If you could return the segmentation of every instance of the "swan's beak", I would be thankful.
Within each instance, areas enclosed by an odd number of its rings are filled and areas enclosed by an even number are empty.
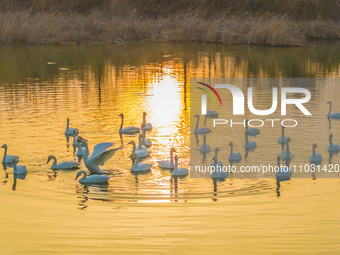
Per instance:
[[[316,145],[315,143],[315,147],[319,147]]]
[[[50,160],[51,159],[48,159],[46,164],[48,164]]]
[[[79,176],[78,174],[75,179],[76,181]]]
[[[4,144],[3,146],[0,147],[3,148],[4,148]]]

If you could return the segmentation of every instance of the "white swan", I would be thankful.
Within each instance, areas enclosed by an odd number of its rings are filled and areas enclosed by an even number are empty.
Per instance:
[[[218,112],[211,110],[210,110],[206,112],[206,116],[209,117],[213,117],[211,116],[217,117],[218,116]]]
[[[228,160],[231,161],[238,161],[242,159],[242,157],[240,153],[234,153],[233,150],[233,143],[232,141],[229,145],[231,146],[231,151],[229,157],[228,155]]]
[[[13,157],[13,174],[25,174],[27,173],[27,169],[25,165],[19,165],[15,164],[17,163],[15,159]]]
[[[143,172],[150,171],[152,167],[153,164],[147,163],[140,163],[138,155],[135,153],[133,153],[133,157],[135,158],[135,161],[133,165],[130,169],[132,172]]]
[[[150,153],[149,151],[145,150],[136,150],[136,145],[134,141],[131,141],[127,144],[131,144],[133,145],[132,154],[135,153],[137,154],[139,158],[141,158],[148,157]]]
[[[285,137],[284,132],[285,127],[282,125],[282,136],[278,138],[277,142],[281,144],[287,143],[286,142],[288,138],[289,137]]]
[[[280,161],[280,156],[277,157],[277,162],[278,168],[276,172],[276,178],[286,178],[290,177],[292,173],[290,169],[289,170],[288,166],[283,166],[282,168]]]
[[[199,151],[202,152],[210,152],[211,150],[209,145],[207,144],[206,143],[206,134],[204,134],[203,137],[203,144],[200,146]]]
[[[222,168],[215,168],[213,172],[211,174],[211,178],[214,179],[223,179],[227,178],[229,174],[227,173],[229,172],[224,169],[223,170],[223,165]],[[221,162],[217,162],[217,160],[215,156],[213,158],[213,163],[215,166],[219,164],[217,163],[221,163],[222,164]]]
[[[314,148],[318,147],[314,142],[313,147],[313,152],[309,159],[309,160],[311,164],[315,164],[316,162],[316,164],[321,163],[322,159],[322,157],[320,153],[316,153],[316,149]]]
[[[158,161],[159,168],[160,167],[166,169],[172,169],[174,168],[173,153],[173,152],[177,152],[176,151],[173,147],[170,150],[170,160],[168,160]]]
[[[289,142],[292,140],[288,137],[286,141],[286,149],[281,152],[280,157],[281,159],[285,160],[289,159],[288,160],[292,159],[292,154],[289,150]]]
[[[152,129],[152,124],[150,123],[146,123],[146,117],[147,113],[145,112],[143,112],[143,122],[141,126],[141,130],[142,128],[143,123],[145,125],[144,127],[146,131],[151,131]]]
[[[89,158],[88,153],[86,153],[85,153],[84,157],[84,161],[85,165],[89,171],[93,174],[101,174],[106,173],[100,169],[99,166],[103,166],[115,153],[118,150],[122,148],[120,147],[107,150],[107,148],[111,147],[114,143],[106,142],[108,143],[103,143],[99,144],[94,147],[94,151]],[[89,150],[87,141],[83,140],[82,142],[85,146],[87,151],[88,152]]]
[[[327,118],[336,119],[340,119],[340,113],[336,112],[331,114],[332,103],[331,101],[327,101],[329,102],[325,102],[327,103],[331,106],[330,107],[329,111],[327,115]]]
[[[215,156],[213,157],[213,161],[211,165],[212,166],[216,167],[214,168],[217,169],[217,167],[223,168],[223,165],[221,161],[218,161],[217,152],[219,151],[221,151],[217,148],[214,149],[215,153]]]
[[[75,169],[79,167],[80,163],[79,163],[72,161],[68,161],[62,162],[58,164],[57,165],[57,160],[55,156],[51,155],[48,157],[47,164],[48,164],[50,160],[53,160],[53,165],[52,163],[51,169],[55,170],[60,169]]]
[[[142,140],[142,134],[139,134],[138,139],[138,143],[137,150],[146,150],[147,152],[147,147],[146,146],[141,143],[143,143]]]
[[[208,128],[204,127],[198,128],[199,124],[199,121],[200,117],[197,113],[194,117],[198,118],[197,119],[197,123],[194,131],[195,134],[206,134],[211,132],[212,131]]]
[[[248,119],[245,120],[246,124],[245,122],[246,126],[246,131],[250,132],[249,133],[249,135],[256,135],[260,133],[260,130],[256,128],[249,128],[248,125]]]
[[[329,136],[329,145],[327,149],[328,152],[339,152],[340,150],[340,148],[338,144],[333,144],[332,139],[333,135],[331,133]]]
[[[184,168],[178,168],[178,155],[175,155],[175,166],[173,171],[172,172],[172,176],[175,177],[183,177],[188,175],[188,169]]]
[[[72,135],[74,134],[74,130],[77,135],[79,131],[77,128],[70,128],[69,125],[69,118],[67,118],[66,132],[65,130],[64,134],[67,135]]]
[[[108,181],[111,177],[110,177],[106,175],[101,175],[95,174],[88,176],[87,177],[87,173],[83,170],[77,173],[77,174],[75,179],[76,181],[79,176],[83,175],[83,176],[80,180],[79,178],[79,183],[84,184],[92,184],[107,183]]]
[[[257,147],[256,142],[250,141],[248,140],[249,132],[247,131],[245,131],[245,141],[244,148],[249,149],[253,149]]]
[[[140,125],[142,126],[142,145],[145,145],[146,147],[150,147],[152,146],[152,142],[151,140],[146,138],[146,130],[144,124]]]
[[[123,128],[124,115],[121,113],[122,114],[117,115],[121,117],[121,125],[119,131],[119,133],[128,134],[132,134],[140,132],[140,129],[138,127],[132,126]]]
[[[4,148],[4,155],[2,161],[3,164],[12,164],[13,162],[13,160],[14,158],[17,163],[19,161],[19,157],[18,156],[8,155],[7,154],[7,148],[8,148],[6,144],[5,144],[0,148]]]

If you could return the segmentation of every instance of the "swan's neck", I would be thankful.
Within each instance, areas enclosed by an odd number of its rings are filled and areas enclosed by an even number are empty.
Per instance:
[[[86,161],[88,158],[89,150],[88,145],[89,144],[85,143],[85,149],[86,149],[84,157],[84,161]]]
[[[248,134],[245,134],[245,143],[248,144],[249,142],[248,138]]]
[[[136,144],[134,143],[132,143],[133,147],[132,152],[133,154],[136,150]]]
[[[120,130],[124,129],[123,128],[123,124],[124,116],[121,116],[121,123]]]
[[[136,167],[138,167],[139,162],[139,158],[137,155],[134,163],[135,168]]]
[[[197,120],[197,121],[195,129],[196,131],[198,128],[199,122],[199,118],[200,118],[198,115]]]
[[[3,160],[5,160],[7,156],[7,147],[5,147],[4,150],[4,155]]]
[[[316,155],[316,150],[314,145],[313,147],[313,157],[317,156]]]
[[[286,144],[286,150],[288,156],[289,148],[289,141],[287,141]]]
[[[67,120],[66,131],[70,130],[69,129],[69,120]]]
[[[143,124],[146,124],[146,117],[144,113],[143,116]]]
[[[175,159],[175,165],[174,170],[175,172],[178,168],[178,158]]]
[[[331,113],[332,104],[330,102],[330,107],[328,115],[332,114]]]
[[[215,159],[217,162],[217,150],[215,150]]]
[[[145,144],[145,132],[146,134],[145,128],[146,127],[142,126],[142,139],[144,146]]]
[[[140,135],[139,137],[138,150],[142,150],[142,139]]]
[[[329,142],[330,146],[333,146],[332,137],[329,137]]]
[[[84,181],[85,181],[87,177],[86,172],[82,172],[83,176],[82,177],[79,181],[83,182]]]
[[[206,148],[206,135],[204,135],[203,138],[203,147]]]
[[[13,173],[17,173],[17,166],[15,160],[13,163]]]
[[[281,163],[280,162],[280,158],[278,156],[277,162],[277,166],[280,167]]]
[[[284,126],[282,126],[282,137],[284,137]]]
[[[56,167],[57,165],[57,161],[56,157],[51,158],[53,159],[53,162],[52,167]]]
[[[247,120],[245,124],[246,126],[246,131],[248,131],[248,122]]]
[[[173,150],[170,150],[170,168],[173,168],[174,167],[173,156]]]
[[[231,156],[233,153],[233,144],[231,144]]]

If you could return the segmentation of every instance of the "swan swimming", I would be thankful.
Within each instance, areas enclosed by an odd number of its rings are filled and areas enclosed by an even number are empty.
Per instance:
[[[207,143],[206,145],[206,134],[204,134],[203,137],[203,144],[200,146],[199,151],[202,152],[210,152],[211,150],[210,151],[210,147]]]
[[[218,112],[211,110],[209,110],[207,111],[205,116],[210,117],[214,116],[212,117],[218,117]]]
[[[178,168],[178,155],[175,155],[175,166],[173,171],[172,172],[172,176],[175,177],[183,177],[188,175],[188,169],[184,168]]]
[[[233,143],[232,141],[229,145],[231,146],[231,151],[229,157],[228,155],[228,160],[231,161],[238,161],[242,159],[242,157],[240,153],[234,153],[233,150]]]
[[[321,163],[322,159],[322,157],[320,153],[316,153],[316,149],[314,148],[318,147],[315,142],[313,145],[313,150],[312,154],[309,159],[309,160],[311,164],[317,164]]]
[[[53,161],[53,165],[52,163],[51,169],[55,170],[62,169],[75,169],[79,167],[80,163],[79,163],[72,161],[68,161],[62,162],[58,164],[57,165],[57,160],[55,156],[51,155],[50,155],[47,160],[47,165],[52,159]]]
[[[133,145],[132,154],[135,153],[137,154],[139,158],[141,158],[148,157],[151,152],[146,150],[136,150],[136,145],[134,141],[131,141],[127,144],[131,144]]]
[[[147,113],[145,112],[143,112],[143,122],[141,126],[141,130],[142,128],[143,123],[145,125],[144,127],[146,131],[151,131],[152,129],[152,124],[150,123],[146,123],[146,117]]]
[[[7,154],[7,150],[8,148],[6,144],[5,144],[0,148],[4,148],[4,155],[2,161],[3,164],[12,164],[13,162],[13,160],[14,158],[17,163],[19,161],[19,157],[18,156],[8,155]]]
[[[13,174],[25,174],[27,173],[27,169],[25,165],[19,165],[15,164],[17,163],[15,159],[13,157]]]
[[[173,152],[177,152],[176,151],[173,147],[170,150],[170,160],[168,160],[158,161],[159,168],[160,167],[166,169],[172,169],[174,168],[173,153]]]
[[[284,132],[285,127],[283,125],[281,126],[282,130],[282,136],[278,138],[277,142],[280,144],[282,144],[286,143],[286,142],[288,138],[289,137],[285,137]]]
[[[134,134],[140,132],[140,129],[138,127],[132,126],[123,128],[124,115],[121,113],[122,114],[117,115],[121,117],[121,125],[119,131],[119,133],[126,134]]]
[[[204,127],[198,128],[199,124],[199,121],[200,117],[197,113],[194,117],[198,118],[197,119],[197,123],[194,131],[195,134],[206,134],[211,132],[212,131],[208,128]]]
[[[256,128],[249,128],[248,125],[248,119],[246,119],[245,122],[246,127],[246,131],[250,132],[249,133],[249,135],[256,135],[260,133],[260,130]]]
[[[213,157],[213,161],[211,165],[212,166],[216,167],[214,168],[217,169],[217,167],[223,168],[223,165],[221,161],[218,161],[217,152],[219,151],[221,151],[217,148],[214,149],[215,153],[215,156]]]
[[[276,178],[286,178],[290,177],[292,173],[290,169],[286,166],[282,167],[280,161],[280,156],[278,156],[277,159],[278,171],[276,171]]]
[[[256,142],[250,141],[248,140],[249,132],[247,131],[245,131],[245,141],[244,148],[249,149],[255,149],[257,147]]]
[[[338,144],[333,144],[332,139],[332,137],[335,137],[331,134],[329,134],[329,145],[327,149],[328,152],[336,152],[336,153],[340,151],[340,148]]]
[[[133,153],[133,157],[135,158],[135,161],[133,165],[130,169],[132,172],[143,172],[150,171],[152,167],[153,164],[147,163],[140,163],[140,161],[138,155],[135,153]]]
[[[330,107],[329,111],[327,115],[327,118],[336,119],[340,119],[340,113],[336,112],[331,114],[332,104],[332,102],[331,101],[327,101],[329,102],[325,102],[327,103],[331,106]]]
[[[292,154],[289,150],[289,143],[291,140],[288,136],[286,143],[286,149],[281,152],[280,157],[280,158],[285,160],[289,159],[288,160],[292,159]]]
[[[95,174],[88,176],[87,175],[86,171],[82,170],[77,173],[77,174],[75,179],[76,181],[79,176],[83,175],[83,176],[79,181],[80,184],[92,184],[107,183],[108,181],[111,177],[110,177],[106,175],[101,175]]]
[[[73,135],[75,131],[76,134],[78,134],[79,130],[76,128],[70,128],[69,125],[69,118],[67,118],[66,132],[65,130],[64,134],[67,135]]]
[[[229,174],[228,175],[228,171],[226,171],[226,170],[222,168],[224,167],[220,168],[215,168],[215,169],[211,174],[211,178],[214,179],[223,179],[227,178]],[[213,163],[216,167],[217,163],[217,160],[215,156],[213,158]],[[220,163],[219,161],[218,163]]]
[[[140,125],[142,126],[142,145],[145,145],[146,147],[150,147],[152,146],[152,142],[151,140],[146,138],[146,130],[144,124]]]

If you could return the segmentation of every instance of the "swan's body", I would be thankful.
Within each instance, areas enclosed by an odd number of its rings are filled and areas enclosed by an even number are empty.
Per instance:
[[[13,174],[25,174],[27,173],[27,169],[25,165],[18,165],[17,166],[16,161],[17,160],[13,159]]]
[[[175,177],[183,177],[188,175],[188,169],[184,168],[178,168],[178,155],[175,155],[175,166],[173,171],[172,172],[172,176]]]
[[[203,137],[203,144],[200,146],[199,151],[202,152],[210,152],[211,150],[209,145],[207,144],[206,143],[206,134],[204,134]]]
[[[152,146],[152,142],[151,140],[146,138],[146,130],[144,124],[142,124],[142,145],[143,145],[147,147],[151,147]]]
[[[131,144],[133,145],[132,154],[135,153],[137,154],[139,158],[144,158],[149,156],[150,152],[147,150],[138,150],[136,149],[136,145],[134,141],[131,141],[127,144]]]
[[[219,116],[218,115],[218,112],[210,110],[208,111],[207,111],[205,116],[210,117],[214,116],[215,117]]]
[[[229,156],[228,155],[228,160],[231,161],[238,161],[242,159],[242,157],[240,153],[234,153],[233,150],[233,143],[232,141],[229,145],[231,146],[231,152]]]
[[[143,112],[143,122],[141,126],[141,130],[144,123],[144,127],[146,131],[151,131],[152,129],[152,124],[150,123],[146,123],[146,114],[147,116],[146,112]]]
[[[158,161],[159,168],[160,167],[166,169],[172,169],[174,168],[173,153],[174,152],[176,152],[174,148],[172,147],[170,150],[170,160],[168,160]]]
[[[206,134],[211,132],[212,131],[208,128],[204,127],[198,128],[199,124],[199,121],[200,117],[197,113],[194,117],[198,118],[197,119],[197,123],[194,131],[195,134]]]
[[[288,138],[289,137],[285,137],[284,132],[284,128],[285,128],[282,124],[282,136],[278,138],[277,142],[281,144],[287,143],[286,142]]]
[[[277,159],[278,168],[276,172],[276,178],[286,178],[290,177],[292,173],[290,169],[286,166],[282,167],[280,163],[280,156],[278,156]]]
[[[224,179],[228,177],[228,173],[224,168],[223,170],[223,166],[222,163],[217,161],[216,157],[214,155],[213,160],[212,166],[213,165],[217,165],[221,167],[222,168],[219,168],[215,167],[215,171],[212,172],[211,177],[213,179]]]
[[[333,144],[332,139],[333,135],[331,133],[329,136],[329,144],[328,149],[327,147],[328,152],[336,152],[336,153],[340,151],[340,148],[338,144]]]
[[[215,148],[215,155],[213,159],[213,163],[212,161],[211,166],[212,166],[216,167],[214,168],[217,169],[217,167],[223,168],[223,165],[221,161],[218,161],[217,152],[220,150],[217,148]]]
[[[331,113],[332,103],[331,101],[326,102],[330,105],[330,107],[329,111],[327,115],[327,118],[336,119],[340,119],[340,113],[336,112],[335,113]]]
[[[317,146],[314,142],[313,147],[313,152],[309,159],[311,164],[320,163],[321,163],[322,159],[322,157],[320,153],[316,153],[316,149],[315,149]]]
[[[133,165],[130,169],[132,172],[143,172],[150,171],[152,167],[153,164],[147,163],[141,163],[139,162],[139,158],[137,154],[135,153],[133,153],[133,157],[135,158],[135,161]]]
[[[140,132],[140,129],[138,127],[132,126],[123,128],[124,115],[122,113],[119,115],[121,118],[121,125],[119,131],[119,133],[124,134],[134,134]]]
[[[67,118],[67,122],[66,129],[64,133],[66,135],[72,135],[75,134],[73,133],[78,134],[79,130],[77,128],[73,128],[69,127],[69,118]]]
[[[289,137],[286,142],[286,149],[281,152],[280,157],[281,159],[285,160],[289,159],[288,160],[292,159],[292,154],[289,150],[289,143],[291,140]]]
[[[88,156],[89,152],[90,151],[87,151],[85,147],[81,147],[81,143],[78,143],[77,146],[76,156],[79,157],[84,157],[85,155],[86,152]]]
[[[247,130],[245,133],[245,141],[244,148],[249,149],[253,149],[257,147],[256,142],[250,141],[248,139],[249,133]]]
[[[58,164],[57,165],[57,160],[55,156],[51,155],[48,158],[47,162],[48,164],[50,160],[53,160],[53,165],[52,163],[51,169],[55,170],[62,169],[77,169],[79,166],[81,164],[73,161],[65,161]]]
[[[78,172],[76,177],[75,180],[80,176],[83,175],[83,176],[80,180],[79,178],[79,183],[84,184],[94,184],[107,183],[108,181],[111,177],[110,177],[106,175],[101,175],[95,174],[88,176],[87,177],[87,173],[83,170]]]
[[[5,144],[0,148],[4,148],[4,155],[2,161],[3,164],[11,164],[13,163],[13,159],[17,162],[19,161],[19,157],[18,156],[8,155],[7,154],[7,145]]]
[[[246,131],[250,132],[249,133],[249,135],[256,135],[260,133],[260,130],[256,128],[249,128],[248,125],[248,121],[246,118]]]

